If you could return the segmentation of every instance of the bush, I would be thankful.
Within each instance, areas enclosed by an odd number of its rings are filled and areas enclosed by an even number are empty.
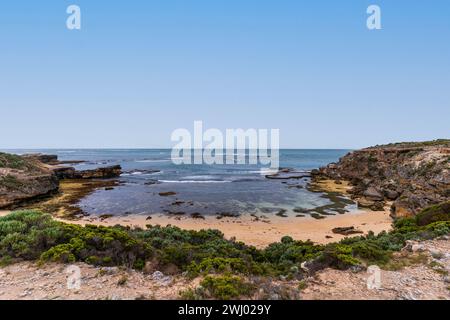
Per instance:
[[[53,220],[50,215],[31,210],[17,211],[0,218],[0,260],[3,264],[21,260],[30,260],[70,262],[81,261],[98,266],[124,266],[142,270],[148,261],[156,262],[161,270],[166,266],[175,266],[182,271],[187,271],[190,276],[214,274],[223,276],[232,274],[239,275],[285,276],[290,279],[302,279],[304,275],[300,267],[303,262],[308,262],[316,270],[327,267],[344,269],[365,263],[370,264],[387,265],[393,252],[401,250],[407,240],[430,239],[450,233],[450,227],[446,205],[440,206],[426,209],[416,218],[401,219],[395,222],[393,230],[376,235],[370,232],[367,236],[347,238],[339,242],[326,245],[317,245],[309,241],[296,241],[290,237],[283,237],[280,242],[274,243],[261,250],[243,243],[225,239],[222,233],[216,230],[186,231],[176,227],[149,226],[145,229],[134,229],[119,226],[109,227],[88,225],[82,226],[63,223]]]
[[[237,276],[227,275],[222,276],[207,276],[202,280],[200,284],[206,291],[206,298],[216,298],[222,300],[227,300],[234,299],[238,298],[242,296],[249,296],[255,289],[250,283],[246,282],[241,278]]]
[[[340,243],[334,243],[326,246],[324,251],[317,261],[324,267],[332,267],[340,270],[344,270],[350,267],[360,265],[361,263],[358,259],[354,258],[353,253],[353,248],[352,246]]]
[[[415,218],[416,224],[419,226],[425,226],[435,222],[442,221],[450,221],[450,201],[448,201],[437,205],[431,206],[421,211]]]

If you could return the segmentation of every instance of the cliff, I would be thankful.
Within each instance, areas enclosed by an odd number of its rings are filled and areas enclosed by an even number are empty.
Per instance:
[[[13,207],[29,200],[46,195],[58,190],[59,186],[59,180],[64,179],[106,179],[118,177],[121,173],[121,166],[113,166],[79,171],[74,169],[73,167],[61,166],[61,164],[72,163],[78,163],[82,161],[59,161],[56,155],[47,155],[39,154],[25,155],[21,156],[7,153],[0,153],[0,208]]]
[[[58,179],[52,171],[39,161],[35,159],[28,159],[20,156],[4,153],[0,153],[0,208],[5,208],[36,197],[48,194],[58,189],[59,184]]]
[[[391,211],[394,218],[414,216],[422,209],[428,206],[448,201],[450,197],[450,140],[438,140],[426,142],[400,143],[372,147],[352,152],[340,159],[338,163],[333,163],[312,172],[313,180],[323,179],[346,180],[350,182],[353,187],[350,191],[352,197],[356,199],[361,207],[368,207],[375,210],[383,207],[387,201],[392,201]]]

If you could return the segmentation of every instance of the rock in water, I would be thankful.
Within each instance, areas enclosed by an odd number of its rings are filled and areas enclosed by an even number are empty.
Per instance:
[[[119,177],[122,173],[120,164],[114,166],[102,167],[97,169],[77,171],[72,167],[55,167],[52,169],[58,177],[60,179],[107,179],[112,178]]]

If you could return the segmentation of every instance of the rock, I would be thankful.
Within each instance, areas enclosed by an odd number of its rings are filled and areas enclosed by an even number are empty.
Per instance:
[[[168,192],[160,192],[159,195],[161,196],[165,196],[163,197],[168,196],[172,196],[177,194],[176,192],[170,191]]]
[[[200,219],[205,220],[206,218],[201,214],[197,212],[191,214],[191,218],[196,219]]]
[[[19,295],[19,297],[23,298],[31,295],[32,293],[32,289],[27,289]]]
[[[332,232],[336,234],[345,235],[362,234],[363,234],[363,232],[359,230],[355,229],[356,228],[352,226],[350,227],[339,227],[332,229]]]
[[[370,200],[363,198],[361,198],[357,200],[358,207],[361,208],[366,208],[370,209],[374,211],[383,211],[385,203],[382,201],[378,201]]]
[[[97,168],[98,169],[89,170],[77,171],[75,175],[80,177],[78,178],[85,179],[107,179],[112,178],[119,177],[122,173],[120,165],[114,165],[116,166],[112,166]]]
[[[312,176],[313,181],[325,179],[349,181],[353,185],[353,189],[349,191],[355,198],[363,198],[374,203],[365,203],[361,201],[360,206],[370,208],[374,210],[382,210],[382,203],[384,199],[395,201],[392,207],[392,217],[397,218],[415,216],[423,209],[432,205],[448,201],[450,180],[450,163],[448,159],[450,152],[450,140],[443,139],[434,141],[392,144],[367,148],[351,152],[337,162],[313,171]]]
[[[21,157],[23,157],[27,159],[36,160],[44,164],[57,164],[59,163],[57,155],[53,155],[43,154],[38,153],[36,154],[26,154]]]
[[[0,153],[0,208],[13,207],[27,201],[32,200],[35,198],[47,195],[58,190],[59,186],[59,182],[57,176],[45,165],[33,158],[28,158],[6,153]]]
[[[275,293],[274,293],[270,295],[269,300],[276,301],[281,300],[281,296],[279,294]]]
[[[265,175],[265,178],[269,179],[280,180],[301,179],[306,178],[310,178],[311,174],[307,172],[303,171],[297,171],[294,169],[288,168],[284,168],[286,169],[280,169],[277,173]]]
[[[119,269],[116,267],[104,267],[100,269],[104,274],[110,275],[114,275],[118,273]]]
[[[411,240],[407,240],[405,244],[405,247],[401,250],[404,251],[409,252],[413,252],[412,250],[413,246],[417,244],[416,242]]]
[[[375,201],[383,201],[384,199],[384,197],[379,190],[374,187],[369,187],[365,192],[364,190],[363,194],[367,199]]]
[[[58,178],[59,179],[71,179],[75,177],[76,171],[73,167],[59,166],[57,167],[52,168],[52,170]]]
[[[444,258],[445,254],[440,251],[436,249],[432,249],[434,248],[430,249],[429,250],[429,251],[431,255],[434,259],[440,260],[440,259]]]
[[[310,271],[309,267],[308,266],[308,262],[303,262],[303,264],[302,262],[300,266],[301,270],[302,270],[307,273],[311,272]]]
[[[413,246],[412,244],[411,251],[415,253],[420,252],[421,252],[425,251],[425,247],[421,244],[414,244]]]
[[[155,271],[152,275],[152,279],[158,283],[158,285],[163,286],[168,286],[172,282],[172,278],[169,276],[165,276],[162,272],[158,271]]]
[[[155,271],[152,275],[152,279],[155,280],[160,280],[164,278],[164,274],[163,273],[159,271]]]
[[[120,164],[115,166],[103,167],[95,169],[89,170],[84,170],[78,171],[71,167],[63,167],[59,166],[52,168],[53,172],[56,174],[59,179],[107,179],[112,178],[119,177],[122,173]]]
[[[287,213],[286,215],[287,210],[285,209],[281,209],[274,215],[281,217],[288,217]]]
[[[152,185],[159,184],[161,183],[157,180],[149,180],[145,182],[144,185]]]
[[[399,193],[396,191],[391,190],[387,189],[388,190],[384,190],[384,196],[389,200],[395,200],[399,197]]]

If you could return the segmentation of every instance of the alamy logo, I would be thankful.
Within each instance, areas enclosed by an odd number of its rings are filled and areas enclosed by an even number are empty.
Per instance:
[[[67,281],[67,289],[72,290],[79,290],[81,287],[81,269],[77,266],[73,265],[69,265],[65,270],[65,273],[68,274]]]
[[[67,18],[66,23],[66,25],[69,30],[80,30],[81,28],[81,10],[79,6],[75,5],[71,5],[67,7],[66,13],[71,15]]]
[[[371,15],[367,18],[366,26],[367,25],[368,30],[379,30],[382,28],[381,25],[381,8],[377,5],[370,5],[367,9],[367,14]]]
[[[178,165],[185,164],[206,164],[210,165],[217,164],[245,164],[267,166],[271,169],[276,170],[279,168],[279,129],[226,129],[224,135],[221,130],[212,128],[203,132],[203,121],[195,121],[193,135],[189,130],[181,128],[174,131],[171,136],[171,140],[178,143],[172,149],[171,157],[173,163]]]
[[[367,280],[367,287],[369,290],[380,289],[381,289],[381,269],[377,266],[373,265],[368,267],[367,271],[369,275],[368,279]]]

